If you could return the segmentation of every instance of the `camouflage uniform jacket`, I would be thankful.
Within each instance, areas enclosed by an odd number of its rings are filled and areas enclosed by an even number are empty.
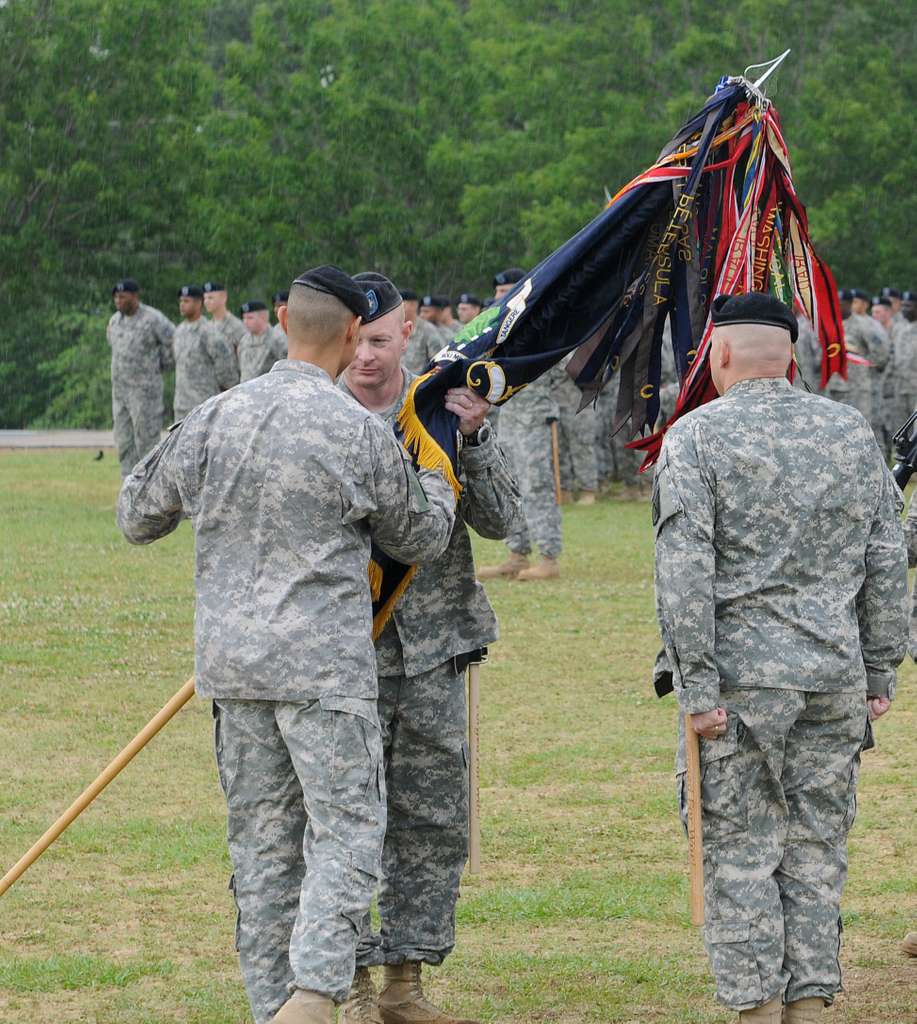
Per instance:
[[[287,355],[287,345],[286,338],[281,332],[277,332],[269,325],[263,333],[256,335],[246,332],[239,344],[239,366],[241,382],[260,376],[269,371],[278,360],[285,360]]]
[[[402,364],[411,374],[420,375],[425,371],[430,362],[447,344],[439,330],[433,325],[419,316],[408,340],[407,348],[402,358]]]
[[[826,692],[865,689],[871,694],[894,696],[896,668],[905,654],[907,637],[907,565],[900,515],[901,495],[880,454],[868,424],[856,410],[795,389],[784,379],[753,379],[735,384],[724,396],[685,416],[668,430],[657,466],[653,497],[657,613],[675,687],[684,711],[699,713],[717,707],[721,688],[758,687]]]
[[[118,311],[111,317],[107,327],[107,339],[112,351],[111,374],[113,386],[129,389],[143,386],[144,382],[154,379],[161,381],[162,373],[175,367],[172,344],[174,326],[159,310],[141,303],[133,316],[126,316]]]
[[[214,319],[210,321],[230,347],[238,370],[240,345],[243,338],[247,333],[245,326],[239,318],[227,311],[226,315],[220,320]]]
[[[176,419],[180,418],[208,398],[237,384],[239,379],[236,364],[230,346],[210,322],[200,318],[193,322],[183,321],[176,329],[173,342],[176,371],[174,404]]]
[[[911,568],[917,566],[917,502],[912,498],[904,525],[904,531],[907,547],[908,563]],[[917,660],[917,599],[917,579],[915,579],[915,588],[911,604],[911,617],[909,650],[911,657]]]
[[[333,698],[376,699],[377,692],[368,568],[371,538],[394,557],[407,563],[436,559],[446,549],[454,522],[454,494],[440,473],[421,473],[422,488],[402,448],[382,422],[342,394],[323,370],[303,361],[283,360],[267,374],[212,398],[197,408],[124,480],[118,506],[118,524],[131,543],[149,543],[173,530],[184,515],[193,518],[196,549],[196,691],[206,698],[293,701]]]
[[[468,525],[485,538],[500,540],[507,536],[521,510],[519,492],[502,451],[488,425],[481,427],[479,445],[464,444],[460,455],[459,476],[464,488],[458,504],[455,523],[447,550],[436,560],[420,568],[393,612],[392,618],[376,643],[378,674],[416,676],[432,669],[452,657],[469,652],[496,641],[498,634],[496,617],[481,584],[476,579]],[[415,376],[404,371],[404,386],[397,402],[380,417],[390,429]],[[347,394],[351,394],[342,376],[340,385]]]
[[[501,423],[505,424],[511,420],[515,423],[543,423],[558,419],[561,413],[556,391],[562,386],[563,378],[568,376],[563,366],[558,363],[515,395],[506,403],[500,406]]]

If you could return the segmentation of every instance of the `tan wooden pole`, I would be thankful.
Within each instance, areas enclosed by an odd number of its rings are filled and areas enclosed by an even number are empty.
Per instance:
[[[687,804],[691,924],[699,926],[704,924],[703,839],[701,808],[701,775],[699,737],[693,727],[690,714],[686,712],[684,721],[685,737]]]
[[[556,419],[551,421],[552,449],[556,504],[561,505],[561,481],[560,458],[558,421]]]
[[[10,870],[0,880],[0,897],[5,893],[91,803],[134,757],[194,695],[194,679],[192,676],[157,714],[110,763],[101,774],[73,803]]]
[[[468,679],[469,776],[469,873],[474,874],[480,873],[481,867],[480,783],[479,707],[480,703],[480,663],[469,664]]]

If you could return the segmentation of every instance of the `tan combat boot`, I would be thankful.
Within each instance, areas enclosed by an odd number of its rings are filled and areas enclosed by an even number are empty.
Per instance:
[[[824,1000],[820,997],[815,997],[794,1001],[786,1004],[784,1008],[783,1024],[819,1024],[823,1020]]]
[[[596,493],[593,491],[583,491],[576,503],[579,506],[590,506],[596,504]]]
[[[477,580],[483,580],[501,578],[514,578],[522,571],[528,569],[530,564],[527,556],[510,551],[507,561],[496,566],[485,566],[477,571]]]
[[[382,1024],[382,1019],[379,1013],[378,998],[370,973],[369,968],[364,967],[356,969],[350,992],[346,1001],[342,1004],[338,1024]]]
[[[910,932],[905,937],[901,944],[901,948],[903,952],[912,957],[917,957],[917,932]]]
[[[739,1024],[781,1024],[782,1010],[782,996],[777,996],[764,1005],[749,1010],[739,1011]]]
[[[336,1012],[336,1007],[334,1002],[331,998],[312,991],[304,990],[296,990],[289,1000],[285,1003],[272,1019],[272,1024],[335,1024]]]
[[[453,1017],[429,1002],[424,995],[421,983],[421,962],[408,961],[400,965],[385,965],[384,970],[384,984],[379,996],[378,1004],[384,1024],[479,1024],[473,1020]]]
[[[519,572],[515,579],[522,581],[535,581],[556,578],[560,576],[560,571],[557,559],[544,556],[537,565]]]

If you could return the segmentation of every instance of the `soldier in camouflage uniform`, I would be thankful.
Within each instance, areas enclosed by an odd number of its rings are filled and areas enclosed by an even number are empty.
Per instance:
[[[175,332],[173,341],[176,370],[174,408],[175,420],[181,420],[195,407],[210,397],[238,384],[238,372],[232,351],[217,329],[202,317],[203,291],[194,285],[184,285],[178,294],[182,321]]]
[[[239,344],[239,356],[240,380],[245,381],[261,375],[269,371],[276,361],[287,358],[287,343],[282,327],[279,331],[270,325],[267,306],[259,300],[250,300],[241,306],[243,322],[247,332]]]
[[[785,377],[797,324],[789,309],[767,294],[716,298],[710,364],[720,398],[691,413],[668,430],[657,467],[653,498],[658,616],[675,691],[701,741],[706,943],[720,998],[746,1024],[814,1024],[841,989],[839,905],[847,868],[846,837],[853,820],[860,752],[871,740],[869,720],[888,710],[907,639],[907,570],[898,491],[862,415],[790,386]],[[683,724],[678,769],[684,766]]]
[[[917,408],[917,321],[917,302],[913,293],[905,292],[906,299],[902,304],[902,322],[893,326],[893,345],[892,368],[887,381],[888,400],[887,405],[886,431],[892,438]]]
[[[459,417],[462,446],[458,469],[463,487],[450,544],[442,556],[419,570],[376,642],[388,812],[379,898],[381,933],[373,935],[367,913],[357,953],[357,971],[351,996],[343,1009],[340,1024],[372,1024],[380,1015],[386,1024],[460,1024],[425,998],[420,977],[422,964],[439,965],[454,948],[455,910],[468,842],[468,786],[464,668],[473,655],[498,637],[496,619],[482,587],[476,582],[468,526],[487,538],[504,539],[520,510],[519,495],[494,435],[483,421],[490,404],[464,387],[447,393],[446,406]],[[398,290],[383,275],[368,273],[355,278],[373,297],[355,357],[342,379],[340,387],[392,428],[414,376],[400,365],[409,329]],[[377,996],[368,968],[384,964],[383,988]]]
[[[596,407],[597,429],[597,462],[599,479],[605,487],[612,481],[622,482],[632,492],[643,488],[643,477],[639,471],[644,458],[643,454],[628,448],[627,443],[632,438],[627,425],[615,433],[614,424],[621,377],[616,372],[608,381],[598,396]]]
[[[844,288],[839,294],[839,302],[842,315],[847,352],[855,358],[848,360],[846,380],[835,372],[828,382],[824,393],[832,400],[855,407],[872,425],[873,421],[873,387],[869,364],[884,366],[889,354],[889,346],[878,338],[869,318],[852,310],[855,292]],[[881,443],[881,431],[875,432],[877,443]]]
[[[423,297],[420,304],[421,317],[425,319],[437,332],[442,340],[442,348],[450,343],[463,325],[453,317],[451,303],[449,296],[430,294]]]
[[[224,285],[218,282],[207,281],[203,286],[204,305],[211,317],[211,322],[231,349],[236,366],[237,378],[239,371],[239,350],[242,339],[247,332],[241,320],[230,312],[227,307],[227,293]]]
[[[559,410],[559,436],[562,486],[562,501],[564,492],[580,491],[577,505],[591,505],[595,503],[598,486],[598,474],[596,445],[597,419],[595,410],[591,405],[578,412],[582,394],[570,376],[566,372],[558,377],[556,393]],[[566,365],[569,358],[561,364]]]
[[[441,334],[432,323],[419,316],[419,300],[416,292],[410,289],[404,289],[400,291],[404,304],[406,322],[411,324],[412,328],[402,360],[404,367],[413,374],[419,375],[425,372],[432,359],[446,346]]]
[[[107,327],[107,339],[112,351],[111,364],[113,429],[122,477],[126,477],[137,462],[159,443],[163,425],[163,373],[174,367],[172,342],[174,327],[161,312],[140,302],[138,283],[132,279],[124,279],[114,285],[112,293],[117,312],[111,317]]]
[[[340,392],[333,382],[352,356],[368,306],[364,293],[337,268],[318,268],[296,280],[285,316],[293,355],[262,376],[199,405],[124,483],[118,506],[118,523],[130,542],[147,543],[172,531],[184,516],[192,517],[196,546],[196,692],[214,700],[217,763],[228,807],[228,836],[238,910],[237,947],[256,1024],[331,1024],[352,983],[358,932],[379,878],[385,807],[368,566],[371,540],[404,563],[437,559],[446,548],[454,525],[454,494],[439,473],[416,474],[388,428]]]

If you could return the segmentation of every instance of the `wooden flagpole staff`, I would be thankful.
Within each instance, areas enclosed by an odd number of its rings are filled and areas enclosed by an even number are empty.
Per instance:
[[[194,695],[194,679],[192,676],[157,714],[110,763],[99,776],[0,880],[0,896],[2,896],[92,802],[135,756]]]
[[[699,737],[693,727],[690,713],[685,713],[684,719],[686,764],[687,818],[689,853],[690,902],[691,924],[699,926],[704,924],[703,841],[701,808],[701,773]]]
[[[469,873],[479,875],[481,868],[480,780],[480,749],[479,726],[480,684],[480,663],[469,664],[468,679],[469,778]]]

